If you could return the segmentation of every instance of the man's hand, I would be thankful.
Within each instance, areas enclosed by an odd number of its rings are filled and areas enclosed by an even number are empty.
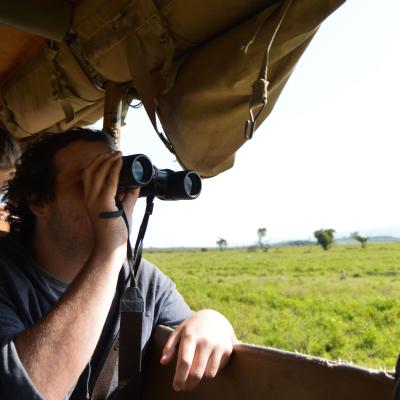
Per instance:
[[[84,197],[89,216],[94,230],[95,240],[97,247],[112,252],[116,249],[121,247],[125,247],[128,237],[128,233],[123,218],[118,218],[104,219],[99,216],[100,212],[116,211],[115,199],[120,171],[122,166],[121,152],[117,151],[111,151],[97,156],[83,172]],[[128,218],[130,218],[135,204],[139,194],[139,190],[124,194],[122,198],[122,204]]]
[[[202,310],[193,315],[183,322],[170,336],[163,350],[163,354],[161,360],[161,364],[168,364],[176,353],[178,357],[173,383],[173,387],[175,391],[186,390],[192,390],[200,381],[204,377],[211,378],[215,377],[218,371],[226,365],[233,350],[233,346],[237,341],[234,331],[230,323],[224,316],[217,312],[212,310]]]

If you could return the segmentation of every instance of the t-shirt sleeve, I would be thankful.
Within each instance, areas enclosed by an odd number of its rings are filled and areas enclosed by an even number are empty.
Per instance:
[[[0,399],[37,400],[41,400],[42,397],[33,384],[18,355],[14,342],[14,338],[25,328],[6,298],[0,290]]]
[[[178,326],[179,324],[194,313],[186,303],[182,296],[177,289],[174,283],[167,277],[166,278],[167,282],[166,285],[168,288],[163,294],[160,300],[160,311],[158,319],[157,324],[160,324],[172,327]]]
[[[176,326],[193,314],[190,308],[186,303],[184,299],[177,289],[173,281],[152,264],[144,260],[140,269],[141,273],[139,279],[143,286],[142,293],[145,293],[146,312],[146,316],[153,320],[153,326],[161,324],[172,327]]]

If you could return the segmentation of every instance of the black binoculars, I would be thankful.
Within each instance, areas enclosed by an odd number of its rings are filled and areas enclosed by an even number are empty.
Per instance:
[[[194,199],[198,197],[201,191],[201,178],[197,172],[191,170],[181,171],[173,171],[169,169],[159,169],[153,165],[149,158],[141,153],[122,157],[123,163],[119,178],[118,191],[124,192],[129,189],[140,188],[140,197],[155,196],[162,200],[175,200]]]

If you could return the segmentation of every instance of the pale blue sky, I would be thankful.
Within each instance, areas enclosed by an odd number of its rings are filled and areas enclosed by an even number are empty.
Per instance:
[[[343,235],[356,230],[369,235],[372,231],[390,233],[400,227],[400,186],[398,182],[400,167],[399,147],[400,141],[399,103],[400,89],[399,21],[400,0],[348,0],[346,4],[326,21],[301,60],[271,115],[258,130],[253,138],[240,149],[233,169],[204,182],[203,192],[197,200],[186,202],[156,202],[155,210],[146,235],[145,246],[214,246],[218,237],[224,237],[230,245],[254,243],[257,239],[256,232],[259,227],[267,227],[267,240],[312,238],[313,231],[322,227],[335,229]],[[123,130],[122,147],[125,154],[142,152],[148,155],[157,167],[179,169],[178,165],[156,136],[143,111],[131,110]],[[140,224],[144,203],[142,199],[135,212],[136,225]]]

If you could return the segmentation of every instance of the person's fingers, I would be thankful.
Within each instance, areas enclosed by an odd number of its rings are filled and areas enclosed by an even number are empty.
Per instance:
[[[164,346],[160,363],[165,365],[166,364],[170,362],[176,352],[176,351],[178,347],[181,335],[181,328],[179,327],[173,331],[169,337],[165,345]]]
[[[208,361],[211,355],[212,350],[211,346],[207,345],[204,343],[197,343],[196,350],[192,365],[189,372],[187,379],[182,388],[184,390],[191,390],[195,388],[202,379],[208,363]]]
[[[122,165],[122,156],[121,152],[117,152],[116,154],[115,161],[111,168],[107,177],[107,182],[109,185],[117,187],[119,179],[119,175]]]
[[[106,173],[102,176],[104,179],[103,183],[102,192],[106,197],[110,197],[114,198],[117,192],[118,183],[119,179],[119,174],[122,166],[122,162],[121,153],[118,153],[110,158],[111,163]]]
[[[97,154],[90,162],[84,170],[88,175],[93,175],[93,173],[97,170],[99,166],[103,161],[115,153],[111,150],[106,152]]]
[[[92,192],[96,195],[103,193],[106,195],[114,197],[116,193],[116,189],[117,183],[115,184],[115,188],[111,188],[109,179],[109,175],[113,172],[117,175],[118,180],[118,174],[122,164],[120,152],[116,152],[106,158],[103,162],[98,165],[97,170],[93,171],[93,175]]]
[[[101,153],[95,156],[88,166],[84,169],[82,177],[83,184],[85,191],[85,195],[87,195],[87,189],[92,190],[93,184],[93,177],[94,171],[96,171],[101,163],[106,159],[110,157],[113,153],[110,151],[111,152]]]
[[[228,363],[230,359],[232,352],[232,351],[230,352],[225,352],[222,357],[221,360],[219,368],[219,370],[223,369]]]
[[[204,372],[204,376],[208,378],[214,378],[219,370],[219,369],[223,367],[223,361],[227,361],[229,357],[226,354],[223,349],[219,348],[213,351],[210,356],[208,360],[206,368]]]
[[[178,391],[182,390],[187,379],[192,366],[196,350],[197,342],[195,336],[186,334],[185,337],[181,336],[181,339],[178,352],[178,356],[174,379],[173,380],[173,386],[174,390]]]

